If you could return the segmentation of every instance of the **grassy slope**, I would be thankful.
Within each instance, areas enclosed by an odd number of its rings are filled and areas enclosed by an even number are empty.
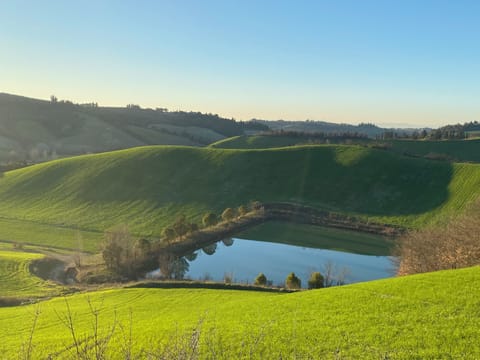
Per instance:
[[[382,140],[379,142],[390,144],[391,150],[401,154],[406,152],[414,155],[423,156],[433,153],[446,155],[458,161],[476,162],[480,162],[480,139],[473,139],[471,140],[431,141],[423,140],[419,141],[405,140]],[[253,135],[251,136],[237,136],[221,140],[210,145],[210,147],[216,148],[235,149],[263,149],[297,145],[305,142],[307,138],[287,136],[275,136]],[[368,143],[376,143],[372,140],[357,140]]]
[[[0,241],[4,242],[13,243],[39,245],[43,245],[54,248],[63,249],[73,249],[88,252],[95,252],[98,248],[98,244],[103,240],[103,232],[83,230],[61,226],[57,226],[20,219],[4,218],[0,218]]]
[[[160,337],[166,340],[165,333],[192,334],[192,329],[199,319],[203,319],[201,342],[206,356],[212,347],[225,358],[249,357],[248,353],[252,348],[256,358],[285,358],[299,358],[398,359],[476,359],[480,357],[479,333],[478,324],[480,320],[480,267],[439,272],[307,292],[287,294],[189,289],[119,289],[72,296],[68,298],[77,331],[82,337],[92,334],[92,317],[89,313],[87,299],[96,307],[103,309],[100,316],[101,334],[105,334],[114,317],[129,331],[128,320],[131,315],[133,320],[132,332],[136,349],[143,347],[152,350]],[[39,304],[41,313],[33,339],[37,358],[72,342],[65,327],[58,318],[67,311],[64,299],[58,298]],[[33,306],[0,309],[0,336],[4,355],[13,357],[28,336],[33,320]],[[122,337],[121,327],[117,326],[117,337],[112,343],[119,352],[120,345],[127,343]]]
[[[445,154],[454,159],[461,161],[480,162],[480,139],[473,139],[471,140],[434,141],[416,141],[398,140],[390,141],[393,150],[400,152],[405,152],[405,151],[422,156],[426,155],[430,153]]]
[[[29,265],[31,261],[43,257],[42,254],[11,251],[0,249],[0,297],[16,297],[20,298],[35,297],[39,297],[53,295],[57,295],[61,288],[53,283],[45,281],[32,275],[29,271]]]
[[[305,138],[299,140],[299,137],[283,136],[273,136],[255,135],[250,136],[237,136],[221,140],[220,140],[208,146],[213,148],[236,149],[260,149],[281,147],[297,145],[301,142],[305,142]]]
[[[0,163],[19,160],[44,161],[58,156],[62,157],[153,144],[202,146],[226,137],[243,133],[244,128],[249,126],[213,115],[188,112],[162,112],[149,109],[134,109],[98,107],[94,108],[61,103],[53,104],[47,101],[0,93]]]
[[[263,150],[234,150],[158,146],[131,149],[116,152],[85,156],[55,161],[9,172],[0,181],[0,218],[43,223],[92,231],[85,234],[87,250],[92,248],[94,239],[111,226],[128,223],[133,232],[147,236],[158,236],[165,225],[173,221],[178,214],[183,213],[198,222],[204,212],[212,210],[219,212],[225,208],[247,203],[252,200],[267,201],[289,201],[305,203],[316,207],[357,214],[388,223],[410,226],[421,226],[430,221],[456,213],[477,196],[480,186],[480,166],[471,164],[454,164],[402,157],[388,152],[353,146],[318,146]],[[60,241],[66,248],[79,242],[69,238]],[[0,239],[9,239],[0,228]]]
[[[290,244],[301,246],[335,250],[370,255],[386,256],[391,254],[391,247],[393,243],[379,236],[351,231],[316,226],[304,224],[277,222],[271,221],[247,230],[237,235],[237,237],[247,239],[253,239],[259,241],[265,241]]]

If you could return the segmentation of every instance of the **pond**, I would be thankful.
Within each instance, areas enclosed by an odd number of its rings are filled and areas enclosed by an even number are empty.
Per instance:
[[[290,272],[294,272],[301,280],[303,287],[307,286],[308,277],[312,271],[320,271],[324,276],[328,268],[335,279],[346,283],[352,283],[392,277],[394,273],[391,257],[363,255],[337,251],[296,246],[267,242],[234,238],[225,240],[197,251],[183,260],[183,274],[184,278],[195,280],[205,280],[224,281],[226,276],[230,277],[234,283],[243,283],[252,284],[255,278],[261,271],[272,284],[283,286],[285,279]],[[157,271],[149,274],[157,277],[161,273]]]

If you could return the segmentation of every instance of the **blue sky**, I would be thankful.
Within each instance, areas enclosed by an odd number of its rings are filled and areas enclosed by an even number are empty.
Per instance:
[[[437,126],[480,119],[480,1],[409,0],[293,1],[208,0],[136,1],[13,1],[0,1],[0,91],[47,99],[51,94],[78,102],[98,101],[100,105],[123,105],[134,102],[142,106],[210,112],[245,120],[252,118],[301,120],[310,119],[349,123],[370,122],[385,125]]]

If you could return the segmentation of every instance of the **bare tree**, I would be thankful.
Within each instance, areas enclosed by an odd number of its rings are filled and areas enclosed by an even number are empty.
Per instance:
[[[461,268],[480,264],[480,202],[478,202],[468,210],[466,214],[449,221],[447,225],[442,227],[431,227],[420,230],[412,231],[400,238],[394,255],[397,255],[398,275],[402,275],[427,272],[448,269]]]

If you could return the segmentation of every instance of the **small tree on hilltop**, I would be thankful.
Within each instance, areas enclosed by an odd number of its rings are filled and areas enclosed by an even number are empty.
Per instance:
[[[250,208],[254,211],[259,211],[263,209],[263,206],[261,202],[257,201],[251,201],[250,206]]]
[[[285,281],[285,284],[288,289],[300,289],[301,287],[301,280],[294,274],[296,273],[291,272],[287,277]]]
[[[324,286],[324,279],[320,272],[312,272],[308,281],[308,288],[310,289],[314,289],[323,288]]]
[[[217,215],[211,212],[205,214],[202,219],[202,222],[205,227],[208,227],[216,225],[218,221]]]
[[[222,215],[222,219],[225,221],[229,221],[232,220],[235,216],[235,211],[231,208],[227,208],[223,211]]]
[[[188,232],[193,233],[199,230],[199,228],[198,224],[194,223],[189,223],[188,226]]]
[[[259,273],[259,274],[255,279],[255,280],[254,284],[258,286],[265,286],[267,282],[267,278],[266,277],[263,273]]]
[[[189,225],[184,215],[182,215],[178,217],[175,223],[174,223],[172,227],[178,237],[183,237],[189,230]]]
[[[170,242],[173,238],[174,240],[175,234],[175,230],[169,226],[162,231],[162,237],[168,242]]]
[[[239,206],[237,211],[239,216],[243,216],[247,214],[248,212],[248,210],[246,206],[244,205],[240,205],[242,206]]]

